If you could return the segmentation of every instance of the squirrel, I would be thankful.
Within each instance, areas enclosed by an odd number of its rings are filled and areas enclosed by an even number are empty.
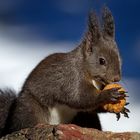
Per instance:
[[[98,94],[97,88],[102,88],[108,83],[120,81],[121,77],[121,60],[118,48],[115,39],[115,29],[114,20],[111,11],[105,6],[102,15],[102,26],[99,25],[99,21],[97,17],[96,12],[90,12],[88,20],[88,25],[87,29],[83,38],[77,47],[73,50],[69,52],[65,53],[58,53],[52,54],[47,57],[38,64],[29,75],[26,80],[19,94],[16,96],[14,92],[10,90],[4,91],[0,90],[0,135],[2,136],[15,131],[25,128],[32,127],[40,123],[54,124],[67,123],[71,123],[76,124],[80,126],[86,127],[95,128],[102,130],[101,124],[98,116],[98,112],[105,112],[100,109],[103,104],[117,101],[125,95],[119,93],[117,88],[101,91],[101,94]]]

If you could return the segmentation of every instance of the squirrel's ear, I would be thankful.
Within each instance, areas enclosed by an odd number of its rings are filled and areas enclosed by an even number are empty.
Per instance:
[[[103,35],[106,36],[108,35],[109,36],[114,38],[115,34],[115,28],[114,21],[111,11],[105,6],[103,9],[102,17],[103,27]]]
[[[92,51],[92,49],[93,45],[97,43],[101,35],[100,33],[99,24],[97,17],[95,12],[91,12],[89,13],[88,24],[88,29],[85,36],[86,46],[86,50],[91,51]]]

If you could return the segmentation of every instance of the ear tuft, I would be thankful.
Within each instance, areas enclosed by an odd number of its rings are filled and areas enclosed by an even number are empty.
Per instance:
[[[105,6],[103,9],[102,17],[103,25],[103,35],[106,36],[106,35],[114,38],[115,34],[115,29],[114,20],[111,12],[108,7]]]
[[[87,53],[90,54],[91,54],[93,50],[93,46],[98,42],[101,35],[99,27],[99,23],[95,12],[94,13],[93,11],[89,13],[88,22],[88,29],[85,35],[85,39],[84,37],[85,43],[85,48]]]
[[[87,37],[91,40],[88,40],[96,43],[100,37],[100,32],[98,19],[95,12],[91,11],[89,14],[88,25],[88,30]]]

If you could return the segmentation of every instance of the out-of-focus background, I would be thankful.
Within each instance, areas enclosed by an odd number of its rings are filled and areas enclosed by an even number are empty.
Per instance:
[[[112,0],[38,0],[4,0],[0,0],[0,88],[10,87],[19,92],[26,78],[31,71],[37,64],[41,60],[46,56],[54,52],[66,52],[71,50],[76,47],[80,40],[85,30],[88,12],[92,9],[96,9],[98,14],[99,14],[103,5],[107,5],[111,10],[114,16],[116,27],[116,40],[118,44],[121,54],[123,61],[123,77],[121,82],[129,93],[129,100],[130,104],[128,107],[131,111],[129,119],[121,117],[120,121],[116,121],[115,115],[109,114],[100,114],[102,124],[104,130],[121,131],[140,131],[140,121],[139,123],[140,115],[140,47],[140,0],[129,0],[125,1],[119,0],[114,1]]]

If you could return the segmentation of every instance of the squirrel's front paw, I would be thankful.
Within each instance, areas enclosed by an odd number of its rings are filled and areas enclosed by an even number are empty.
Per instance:
[[[109,85],[108,85],[102,90],[100,96],[102,93],[102,97],[103,95],[105,99],[104,98],[105,102],[104,100],[104,105],[101,107],[105,108],[103,109],[109,112],[115,113],[117,116],[117,120],[119,120],[121,114],[123,114],[125,118],[126,116],[127,118],[129,117],[128,114],[130,112],[125,106],[129,104],[130,103],[126,102],[126,97],[129,97],[125,94],[127,93],[123,88],[121,85],[117,84],[111,84]]]
[[[100,92],[100,94],[102,97],[103,98],[104,98],[103,104],[110,103],[116,103],[121,99],[123,99],[126,95],[127,94],[123,94],[118,91],[120,88],[110,88],[112,89],[107,89]]]

